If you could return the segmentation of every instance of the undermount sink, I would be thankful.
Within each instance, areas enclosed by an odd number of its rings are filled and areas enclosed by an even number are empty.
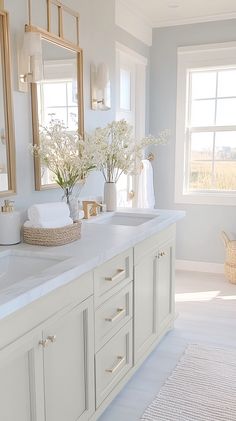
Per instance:
[[[90,222],[101,224],[115,225],[134,226],[138,226],[146,223],[158,217],[158,215],[144,214],[120,212],[115,212],[115,213],[103,215],[96,218],[91,218]]]
[[[32,253],[16,250],[6,250],[0,253],[0,290],[7,288],[11,285],[23,280],[29,277],[39,275],[43,271],[58,263],[63,260],[59,258],[55,257],[47,257],[42,253]]]

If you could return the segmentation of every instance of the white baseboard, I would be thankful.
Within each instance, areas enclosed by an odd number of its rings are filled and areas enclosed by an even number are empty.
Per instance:
[[[200,272],[217,273],[221,274],[224,273],[224,264],[205,262],[196,261],[182,260],[176,260],[175,266],[176,270],[180,270],[193,271]]]

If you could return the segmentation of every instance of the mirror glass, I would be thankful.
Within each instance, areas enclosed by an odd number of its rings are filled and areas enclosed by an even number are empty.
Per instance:
[[[11,90],[10,77],[9,58],[7,54],[9,53],[8,44],[8,36],[6,15],[0,11],[0,195],[15,193],[14,176],[15,172],[13,150],[14,147],[13,130],[12,126],[13,122],[11,104]]]
[[[39,145],[39,135],[40,131],[43,127],[47,127],[52,120],[60,120],[69,131],[74,131],[78,130],[81,134],[83,125],[81,113],[82,101],[82,93],[79,85],[80,79],[79,75],[81,62],[78,52],[54,43],[46,39],[42,39],[43,63],[43,79],[35,85],[32,93],[33,107],[33,112],[37,111],[37,122],[34,118],[34,124],[37,128],[37,133],[34,128],[35,135],[34,142]],[[52,175],[47,168],[36,162],[36,189],[48,188],[53,186],[54,183]]]

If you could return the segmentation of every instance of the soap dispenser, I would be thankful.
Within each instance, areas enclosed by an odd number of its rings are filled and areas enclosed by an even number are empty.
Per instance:
[[[9,200],[5,200],[3,205],[0,209],[0,245],[12,245],[20,243],[20,233],[21,229],[20,212],[14,210],[14,202]]]

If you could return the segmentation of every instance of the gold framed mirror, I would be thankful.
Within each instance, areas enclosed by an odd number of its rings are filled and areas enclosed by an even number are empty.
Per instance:
[[[46,31],[36,28],[28,26],[27,31],[37,32],[41,33],[42,47],[43,78],[39,82],[31,84],[32,108],[33,130],[33,139],[34,145],[40,146],[40,127],[47,127],[52,119],[60,120],[70,131],[78,130],[81,135],[83,135],[84,129],[83,89],[83,53],[81,48]],[[35,186],[36,190],[43,190],[58,187],[54,182],[49,170],[41,165],[40,158],[36,156],[34,159],[35,169]]]
[[[1,197],[9,195],[15,194],[16,190],[15,152],[15,144],[13,122],[12,93],[11,84],[10,48],[9,45],[9,24],[7,12],[0,10],[0,195]]]

